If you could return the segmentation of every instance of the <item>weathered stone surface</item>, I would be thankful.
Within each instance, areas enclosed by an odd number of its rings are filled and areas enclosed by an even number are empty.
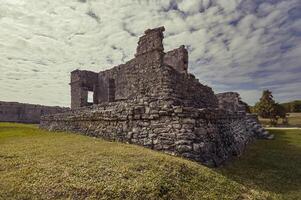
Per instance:
[[[246,110],[246,105],[245,103],[241,101],[240,96],[238,93],[234,92],[227,92],[223,93],[220,93],[216,95],[218,99],[219,103],[219,108],[226,109],[224,110],[229,110],[235,112],[245,112]]]
[[[259,129],[255,117],[246,113],[238,94],[215,95],[210,87],[202,85],[193,75],[187,72],[188,60],[187,50],[183,46],[178,49],[165,53],[162,41],[164,28],[150,29],[140,38],[135,58],[124,64],[99,73],[75,70],[71,74],[71,81],[72,111],[43,117],[39,127],[55,131],[67,131],[78,132],[86,135],[141,145],[153,149],[195,160],[209,166],[218,166],[231,157],[241,155],[247,144],[257,137],[261,137],[263,130]],[[94,91],[94,100],[91,106],[87,101],[87,91]]]
[[[172,67],[176,70],[181,73],[187,73],[188,65],[188,52],[184,45],[183,44],[180,48],[167,52],[164,57],[164,64],[168,65]]]
[[[246,108],[247,104],[242,101],[241,102],[240,96],[238,93],[232,92],[227,92],[225,93],[221,93],[216,95],[218,99],[220,108],[223,109],[234,112],[244,113],[246,117],[246,120],[247,128],[254,133],[255,133],[256,137],[262,139],[274,139],[274,135],[270,135],[261,125],[258,120],[257,115],[246,113]]]

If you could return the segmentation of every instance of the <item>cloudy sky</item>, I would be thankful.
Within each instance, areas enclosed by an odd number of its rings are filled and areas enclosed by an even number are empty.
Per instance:
[[[272,90],[277,101],[283,102],[288,100],[301,99],[301,0],[295,0],[41,0],[0,0],[0,100],[7,101],[14,101],[52,105],[70,106],[69,72],[75,69],[84,69],[96,71],[100,71],[122,63],[133,57],[138,39],[145,29],[164,25],[166,29],[164,42],[166,51],[176,48],[183,44],[189,49],[190,61],[189,71],[193,73],[204,83],[212,87],[216,93],[226,91],[239,91],[245,101],[252,104],[258,99],[263,89],[268,89]]]

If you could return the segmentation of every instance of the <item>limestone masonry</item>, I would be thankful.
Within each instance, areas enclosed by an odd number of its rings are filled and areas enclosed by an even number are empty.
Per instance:
[[[9,122],[30,123],[40,123],[40,119],[41,115],[46,115],[58,113],[67,111],[70,109],[58,107],[44,106],[40,105],[28,104],[13,102],[4,102],[0,101],[0,121],[3,122]]]
[[[218,166],[231,157],[241,155],[247,144],[255,138],[272,138],[258,123],[257,117],[246,113],[246,104],[241,101],[238,93],[226,93],[215,95],[211,88],[202,84],[193,75],[188,73],[188,53],[184,46],[165,53],[163,45],[163,38],[164,27],[149,29],[139,40],[135,58],[126,63],[98,73],[78,70],[71,72],[71,111],[53,115],[43,116],[39,127],[54,131],[72,131],[95,137],[141,145],[153,149],[194,160],[209,166]],[[93,102],[88,102],[88,92],[93,92]]]

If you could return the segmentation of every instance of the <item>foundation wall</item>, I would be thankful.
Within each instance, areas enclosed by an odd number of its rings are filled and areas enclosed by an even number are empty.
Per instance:
[[[196,109],[180,106],[164,107],[164,103],[160,105],[155,102],[144,101],[146,102],[135,102],[111,103],[104,105],[87,108],[50,116],[44,116],[39,127],[53,131],[66,131],[77,132],[85,135],[134,144],[140,145],[145,147],[194,160],[209,166],[218,166],[230,157],[240,155],[245,147],[252,139],[252,134],[247,128],[243,116],[229,113],[225,114],[225,110],[215,109]]]

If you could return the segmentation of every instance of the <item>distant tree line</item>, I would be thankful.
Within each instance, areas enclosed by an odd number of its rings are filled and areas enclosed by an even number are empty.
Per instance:
[[[280,104],[284,107],[284,108],[286,112],[291,113],[297,112],[301,112],[301,100],[296,100],[298,101],[294,101]]]

